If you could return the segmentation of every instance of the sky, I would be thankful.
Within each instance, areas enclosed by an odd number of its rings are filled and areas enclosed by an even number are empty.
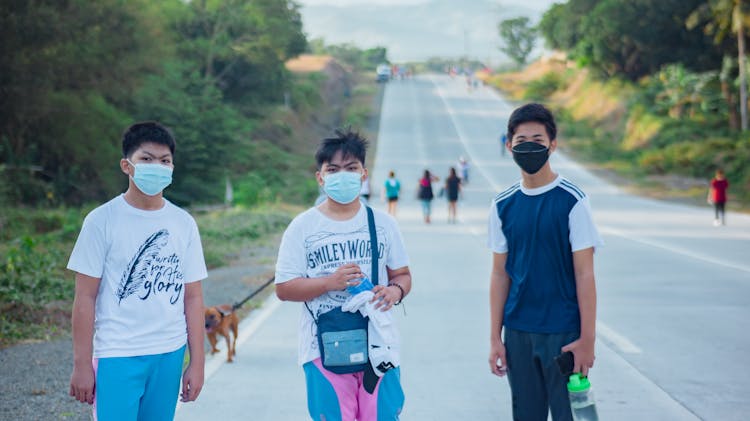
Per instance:
[[[495,65],[510,61],[499,49],[501,42],[497,27],[501,20],[527,15],[535,24],[555,0],[306,0],[296,0],[301,6],[304,29],[310,39],[323,38],[327,44],[351,43],[362,48],[381,46],[387,47],[389,59],[394,62],[419,61],[435,56],[458,58],[465,55]],[[541,39],[532,55],[540,55],[544,49]]]

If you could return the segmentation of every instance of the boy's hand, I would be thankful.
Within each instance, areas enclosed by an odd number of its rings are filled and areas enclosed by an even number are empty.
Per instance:
[[[95,384],[95,376],[92,364],[84,364],[82,365],[75,365],[71,376],[70,383],[69,395],[73,397],[80,402],[84,403],[93,404],[94,400]]]
[[[504,345],[500,339],[495,340],[491,340],[491,347],[490,351],[489,360],[488,360],[491,372],[496,375],[502,377],[507,374],[507,369],[506,350]],[[500,365],[497,364],[499,360]]]
[[[364,275],[358,265],[350,263],[338,267],[334,273],[329,276],[333,281],[329,284],[330,290],[343,290],[350,286],[355,286],[359,285],[361,279]]]
[[[181,401],[186,402],[195,401],[200,393],[204,382],[204,367],[199,364],[195,364],[190,363],[184,373],[182,380],[182,386]]]
[[[573,372],[581,373],[584,376],[588,376],[589,369],[593,367],[595,357],[594,354],[594,339],[587,340],[580,338],[563,347],[562,348],[562,352],[572,351],[574,355],[574,361]]]
[[[374,295],[370,302],[377,302],[373,307],[382,311],[386,311],[392,308],[401,298],[401,290],[396,287],[391,286],[387,287],[382,285],[377,285],[373,287],[372,291]]]

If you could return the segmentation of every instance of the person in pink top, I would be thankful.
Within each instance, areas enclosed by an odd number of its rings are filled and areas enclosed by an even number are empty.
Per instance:
[[[727,199],[727,191],[729,184],[722,169],[718,169],[714,177],[711,181],[708,196],[708,202],[714,205],[715,215],[714,224],[715,226],[722,225],[726,225],[725,218],[725,206]]]

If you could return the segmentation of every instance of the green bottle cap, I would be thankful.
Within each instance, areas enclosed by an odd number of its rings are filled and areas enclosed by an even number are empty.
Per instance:
[[[569,377],[569,381],[567,384],[567,388],[569,392],[581,392],[586,391],[590,389],[591,385],[587,377],[584,376],[579,373],[574,373]]]

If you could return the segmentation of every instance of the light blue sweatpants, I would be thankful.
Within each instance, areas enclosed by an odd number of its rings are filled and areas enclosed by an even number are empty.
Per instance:
[[[185,350],[184,345],[177,350],[169,353],[141,356],[104,358],[93,359],[96,376],[94,410],[94,419],[104,421],[164,421],[173,419],[180,387],[180,381]]]

